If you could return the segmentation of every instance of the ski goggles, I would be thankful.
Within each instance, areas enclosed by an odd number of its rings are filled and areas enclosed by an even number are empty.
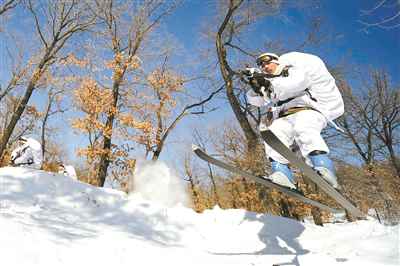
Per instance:
[[[261,54],[256,60],[256,62],[257,66],[262,67],[272,62],[276,62],[278,61],[278,57],[273,54],[265,53],[266,54]]]

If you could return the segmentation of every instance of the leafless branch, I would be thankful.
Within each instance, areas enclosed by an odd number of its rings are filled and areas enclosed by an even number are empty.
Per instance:
[[[359,24],[360,23],[365,26],[363,30],[365,31],[369,28],[376,27],[389,30],[400,27],[400,20],[397,18],[400,18],[400,2],[396,0],[390,4],[388,0],[380,0],[371,10],[361,10],[361,15],[365,17],[368,16],[370,17],[375,15],[378,16],[380,11],[386,11],[393,12],[388,16],[375,20],[375,22],[368,22],[364,20],[359,20]]]
[[[172,122],[165,130],[160,139],[159,143],[156,148],[156,151],[154,151],[153,160],[157,158],[158,158],[159,154],[160,154],[165,142],[169,135],[176,126],[181,119],[188,115],[193,114],[191,115],[196,114],[196,112],[190,113],[192,112],[188,112],[189,110],[203,105],[208,102],[217,94],[223,90],[225,85],[223,85],[215,91],[213,92],[206,98],[197,103],[186,105],[183,109],[176,117]],[[201,112],[199,113],[203,113],[205,112]]]
[[[58,53],[64,46],[67,40],[73,35],[78,32],[86,30],[95,22],[95,18],[87,14],[87,10],[83,8],[84,2],[73,0],[66,0],[54,1],[48,0],[46,3],[48,8],[47,11],[34,3],[33,0],[27,0],[27,4],[28,8],[32,14],[35,22],[35,28],[44,47],[39,55],[39,59],[27,84],[26,90],[20,100],[18,105],[1,137],[0,144],[0,157],[2,155],[18,121],[19,121],[29,101],[32,94],[39,82],[50,66],[56,59]],[[46,36],[44,32],[51,32],[53,30],[53,36]],[[47,22],[47,25],[41,25],[41,21]],[[48,25],[50,20],[54,25]],[[43,19],[38,18],[43,15]],[[50,17],[49,13],[53,14]]]
[[[8,11],[16,7],[18,4],[20,0],[9,0],[4,3],[5,4],[0,5],[0,16],[7,12]]]

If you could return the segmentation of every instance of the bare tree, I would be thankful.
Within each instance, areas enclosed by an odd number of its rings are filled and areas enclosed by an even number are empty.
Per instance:
[[[44,111],[42,116],[41,127],[41,139],[42,151],[42,155],[45,162],[45,154],[47,150],[46,147],[46,139],[47,132],[49,129],[48,127],[49,119],[53,116],[57,114],[62,113],[66,111],[66,109],[61,107],[60,103],[62,95],[65,91],[62,89],[51,88],[48,92],[47,99],[47,103]]]
[[[94,19],[87,15],[87,10],[83,5],[84,2],[76,0],[44,1],[36,1],[28,0],[26,6],[32,15],[36,32],[41,43],[41,49],[35,60],[34,67],[23,96],[20,100],[18,105],[3,133],[0,140],[0,155],[3,153],[17,123],[20,119],[33,93],[41,79],[51,65],[57,60],[57,56],[68,40],[77,33],[87,30],[94,23]]]
[[[25,110],[23,115],[13,133],[13,136],[10,138],[9,143],[11,145],[20,137],[24,135],[35,133],[35,127],[40,116],[39,112],[37,110],[36,106],[32,105],[28,105]],[[19,103],[19,99],[11,95],[4,96],[4,98],[0,107],[0,132],[3,132],[6,127],[11,119],[13,114],[15,111]]]
[[[4,14],[8,11],[16,7],[20,1],[21,0],[5,0],[7,1],[2,0],[3,3],[0,4],[0,16]]]
[[[374,98],[371,91],[364,94],[360,94],[355,91],[343,80],[338,80],[338,84],[343,94],[345,105],[345,114],[339,119],[339,123],[344,130],[344,137],[351,142],[357,153],[359,155],[366,165],[372,165],[377,159],[379,151],[383,145],[379,145],[375,136],[373,133],[373,128],[377,126],[379,122],[376,111],[377,105],[376,98]]]
[[[394,29],[400,27],[400,2],[397,0],[377,0],[375,5],[371,9],[365,10],[361,10],[361,15],[365,18],[359,21],[364,27],[364,31],[366,31],[370,28],[375,27],[388,30],[389,29]]]
[[[7,83],[4,89],[3,89],[0,84],[0,103],[4,98],[6,96],[19,86],[23,85],[23,79],[27,73],[27,68],[23,68],[21,69],[16,69],[13,71],[12,72],[10,80]]]
[[[156,126],[156,145],[150,147],[153,154],[152,161],[158,160],[158,159],[164,147],[166,141],[168,137],[180,121],[185,117],[191,115],[199,115],[207,113],[213,111],[213,109],[206,111],[204,106],[213,99],[215,95],[216,95],[224,89],[224,86],[221,86],[204,98],[195,103],[188,104],[184,106],[180,112],[170,121],[166,121],[162,115],[164,111],[160,92],[157,92],[157,98],[159,101],[158,107],[156,110],[157,121]]]
[[[208,175],[211,181],[212,185],[213,193],[216,203],[221,207],[222,207],[221,202],[219,198],[220,198],[218,194],[217,187],[215,179],[215,176],[211,165],[208,161],[207,163],[208,171]],[[198,145],[204,150],[206,150],[204,141],[203,139],[197,130],[195,130],[194,135],[195,133],[195,138]]]
[[[377,167],[378,160],[389,159],[389,160],[400,177],[399,167],[399,163],[396,152],[399,148],[400,102],[399,89],[391,86],[389,82],[389,78],[387,73],[383,71],[372,71],[370,77],[370,81],[364,84],[363,88],[354,91],[344,80],[339,80],[339,86],[343,93],[346,111],[339,121],[344,131],[344,136],[353,146],[367,167],[369,174],[363,178],[364,182],[369,178],[370,188],[370,193],[375,196],[376,200],[380,200],[383,204],[386,213],[390,216],[395,210],[392,197],[385,190],[385,185],[382,179],[376,172],[380,170]]]
[[[397,154],[400,142],[400,87],[391,87],[388,74],[384,71],[375,71],[372,73],[373,83],[373,87],[371,88],[375,90],[374,98],[375,96],[377,103],[376,113],[379,118],[379,124],[374,124],[373,131],[374,135],[384,144],[389,154],[390,161],[397,172],[397,174],[400,178],[400,163]]]
[[[345,83],[341,81],[341,87],[344,94],[345,105],[347,110],[340,123],[345,130],[345,135],[351,142],[354,146],[366,165],[371,165],[379,158],[383,159],[388,158],[400,177],[400,167],[397,153],[399,148],[400,106],[400,95],[399,88],[390,84],[389,77],[385,71],[380,71],[374,70],[370,74],[371,81],[363,86],[366,87],[357,91],[353,90]]]
[[[5,75],[8,76],[8,80],[1,81],[0,82],[0,102],[5,99],[6,96],[11,94],[24,86],[30,74],[31,68],[30,64],[26,64],[26,56],[27,50],[24,44],[24,42],[19,39],[16,32],[12,30],[4,31],[4,46],[2,58],[3,69],[10,71]]]
[[[232,42],[234,35],[238,33],[245,24],[246,26],[246,20],[242,21],[236,21],[234,15],[245,1],[241,0],[229,0],[226,12],[220,25],[217,32],[215,41],[220,71],[226,86],[226,94],[232,109],[246,137],[249,150],[254,149],[258,144],[257,135],[252,128],[246,116],[246,112],[241,109],[240,102],[235,93],[234,88],[234,80],[236,72],[232,68],[229,63],[227,57],[228,57],[227,48],[230,47],[235,47]]]
[[[201,211],[205,208],[207,207],[205,203],[206,199],[205,200],[204,195],[201,195],[201,186],[199,180],[199,178],[194,171],[191,162],[191,154],[186,154],[184,158],[184,176],[186,176],[185,180],[189,183],[190,192],[192,193],[193,206],[196,211]],[[206,201],[210,203],[212,202],[210,201]]]

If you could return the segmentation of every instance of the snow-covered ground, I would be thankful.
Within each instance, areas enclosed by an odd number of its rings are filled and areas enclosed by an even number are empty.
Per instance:
[[[385,227],[373,220],[359,221],[355,223],[331,224],[322,227],[270,215],[264,215],[238,210],[222,210],[218,208],[199,214],[181,204],[173,205],[178,201],[184,201],[184,190],[179,188],[179,184],[164,165],[147,166],[142,173],[136,188],[144,193],[127,196],[124,193],[110,189],[100,189],[71,179],[65,176],[20,168],[0,168],[0,263],[5,266],[62,265],[176,265],[275,265],[328,266],[333,265],[348,266],[361,265],[365,266],[392,265],[400,265],[399,256],[399,227]]]

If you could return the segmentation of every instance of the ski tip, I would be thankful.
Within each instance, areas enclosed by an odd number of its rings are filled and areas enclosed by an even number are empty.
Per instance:
[[[200,147],[194,144],[192,144],[192,151],[196,151],[196,150],[200,149]]]

